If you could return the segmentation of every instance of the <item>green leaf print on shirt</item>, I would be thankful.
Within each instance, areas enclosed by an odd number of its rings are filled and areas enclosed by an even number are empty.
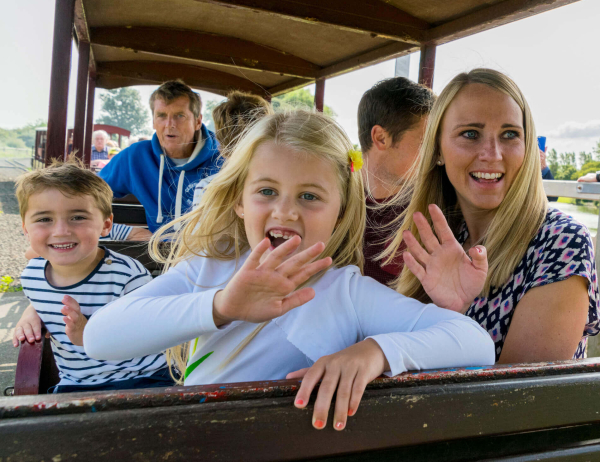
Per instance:
[[[215,352],[211,351],[187,367],[184,376],[184,380],[204,361],[212,354]]]

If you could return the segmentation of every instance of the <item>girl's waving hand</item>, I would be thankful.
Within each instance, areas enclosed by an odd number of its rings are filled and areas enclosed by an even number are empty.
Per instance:
[[[425,248],[422,247],[410,231],[405,231],[403,237],[409,250],[404,255],[404,261],[409,270],[418,278],[427,294],[437,306],[459,312],[464,314],[474,299],[479,295],[483,288],[486,280],[488,267],[486,250],[484,246],[479,245],[470,249],[467,254],[455,238],[441,210],[435,205],[430,205],[429,210],[433,223],[435,234],[424,216],[420,213],[415,213],[413,218]]]
[[[267,237],[255,247],[244,264],[224,289],[216,294],[213,304],[213,317],[217,326],[236,320],[240,320],[255,323],[265,322],[278,317],[295,308],[313,299],[315,294],[314,289],[308,287],[297,290],[295,289],[314,275],[330,266],[333,260],[329,257],[312,262],[324,250],[324,244],[320,242],[291,257],[287,258],[301,243],[300,236],[294,236],[264,257],[271,244]]]

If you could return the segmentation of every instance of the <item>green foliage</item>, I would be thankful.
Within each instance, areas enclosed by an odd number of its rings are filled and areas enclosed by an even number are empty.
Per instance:
[[[548,166],[552,173],[553,177],[557,177],[559,167],[558,154],[556,150],[552,149],[547,152],[547,154],[546,161]]]
[[[23,290],[22,286],[11,286],[12,282],[14,282],[13,278],[9,276],[4,276],[0,278],[0,293],[13,292],[18,292]]]
[[[100,96],[102,103],[102,115],[97,121],[98,123],[112,125],[126,129],[131,131],[132,135],[146,135],[152,133],[149,126],[150,120],[149,109],[142,102],[139,92],[135,89],[126,87],[116,89],[104,92]]]
[[[569,165],[560,165],[558,169],[557,174],[555,177],[555,180],[570,180],[571,178],[577,171],[576,167],[573,165],[567,164]]]
[[[19,128],[11,129],[4,129],[0,128],[0,147],[19,148],[21,149],[34,147],[35,141],[35,136],[36,128],[40,127],[47,126],[46,122],[40,119],[33,123]]]
[[[215,100],[211,100],[206,102],[204,109],[202,112],[202,121],[206,127],[210,130],[214,132],[215,128],[214,121],[212,116],[212,112],[216,106],[220,104],[222,101]]]
[[[314,106],[314,96],[306,89],[299,89],[276,97],[272,99],[272,103],[273,107],[276,112],[297,108],[312,109]],[[324,112],[325,114],[334,118],[338,116],[331,107],[324,105]]]

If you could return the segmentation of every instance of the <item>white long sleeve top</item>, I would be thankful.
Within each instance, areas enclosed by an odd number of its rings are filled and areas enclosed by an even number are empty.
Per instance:
[[[257,325],[239,320],[217,329],[212,316],[213,299],[247,258],[247,254],[238,262],[196,257],[181,263],[134,292],[110,303],[92,316],[84,331],[84,348],[89,357],[105,360],[118,360],[160,352],[170,347],[193,341],[185,381],[185,385],[283,379],[288,373],[311,365],[322,356],[333,354],[367,338],[373,338],[382,349],[391,368],[387,375],[396,375],[405,371],[453,367],[492,365],[495,359],[493,342],[487,332],[471,319],[461,314],[408,298],[370,278],[362,276],[357,267],[332,268],[312,285],[316,294],[313,300],[268,323],[248,345],[231,361],[224,365],[225,361],[244,339],[253,332]]]

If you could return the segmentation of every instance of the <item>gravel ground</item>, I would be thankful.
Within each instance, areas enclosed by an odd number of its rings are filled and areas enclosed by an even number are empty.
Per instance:
[[[15,195],[14,186],[14,181],[15,175],[0,171],[0,276],[11,276],[15,281],[13,285],[20,285],[20,276],[27,263],[24,255],[28,245],[21,228],[21,219],[19,214],[18,203]]]

